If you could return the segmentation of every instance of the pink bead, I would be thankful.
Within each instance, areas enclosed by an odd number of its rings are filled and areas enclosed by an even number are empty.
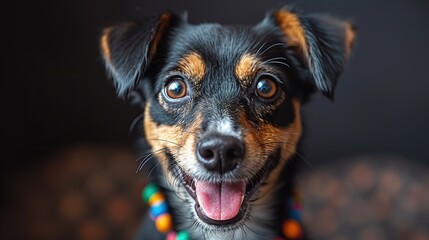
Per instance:
[[[167,235],[166,240],[176,240],[177,236],[176,232],[173,231],[171,232]]]

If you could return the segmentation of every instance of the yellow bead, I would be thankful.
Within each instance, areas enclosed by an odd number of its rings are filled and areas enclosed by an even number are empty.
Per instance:
[[[155,194],[150,197],[148,202],[150,206],[152,206],[160,202],[165,200],[165,199],[162,193],[159,192]]]
[[[172,228],[172,217],[170,214],[166,213],[165,213],[156,218],[155,221],[156,227],[159,232],[164,233],[168,233]]]
[[[285,237],[292,239],[297,239],[302,236],[302,231],[300,223],[295,220],[291,219],[287,220],[286,220],[283,225],[283,233]]]

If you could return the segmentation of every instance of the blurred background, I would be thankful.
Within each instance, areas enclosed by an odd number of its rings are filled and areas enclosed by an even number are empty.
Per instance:
[[[132,137],[129,133],[129,127],[139,112],[126,101],[117,99],[99,55],[98,41],[103,28],[116,23],[151,16],[166,9],[179,13],[188,12],[189,22],[218,22],[226,24],[255,24],[263,18],[266,11],[285,5],[292,5],[308,13],[327,13],[354,22],[358,29],[358,39],[350,64],[340,80],[333,103],[318,94],[304,109],[307,128],[304,146],[307,164],[301,177],[305,210],[304,214],[310,232],[315,239],[428,239],[429,219],[429,175],[428,167],[429,107],[429,78],[427,72],[429,49],[429,2],[425,0],[388,0],[369,1],[311,0],[289,1],[272,0],[258,1],[198,1],[144,0],[112,1],[83,0],[67,1],[12,1],[1,9],[2,41],[1,47],[2,91],[0,194],[1,198],[0,239],[131,239],[145,208],[139,197],[141,188],[145,183],[145,176],[136,172],[138,161],[132,150]]]

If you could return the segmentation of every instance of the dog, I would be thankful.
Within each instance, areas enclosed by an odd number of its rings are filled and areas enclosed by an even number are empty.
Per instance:
[[[305,239],[304,235],[293,227],[286,230],[284,219],[292,213],[286,203],[294,196],[294,179],[297,164],[303,161],[300,148],[303,131],[301,108],[316,91],[332,100],[338,78],[346,66],[355,40],[355,28],[351,23],[328,16],[305,14],[285,7],[268,13],[262,21],[253,26],[225,26],[217,24],[189,24],[186,18],[167,12],[143,22],[130,22],[107,28],[102,33],[100,48],[108,71],[112,78],[119,96],[138,96],[139,103],[143,108],[143,121],[144,136],[151,149],[151,155],[144,159],[155,163],[154,167],[160,169],[159,173],[151,176],[165,197],[176,233],[183,230],[193,239],[277,239]],[[165,235],[158,232],[153,221],[147,216],[140,231],[140,239],[165,239]]]

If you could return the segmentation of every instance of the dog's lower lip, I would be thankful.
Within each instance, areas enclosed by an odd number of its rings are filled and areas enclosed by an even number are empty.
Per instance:
[[[200,219],[209,224],[212,225],[222,226],[227,225],[231,225],[238,222],[239,221],[243,218],[245,213],[247,209],[247,205],[246,202],[243,201],[243,202],[239,211],[237,215],[234,217],[230,219],[226,220],[214,220],[208,217],[201,208],[198,202],[196,202],[195,206],[195,210]]]

